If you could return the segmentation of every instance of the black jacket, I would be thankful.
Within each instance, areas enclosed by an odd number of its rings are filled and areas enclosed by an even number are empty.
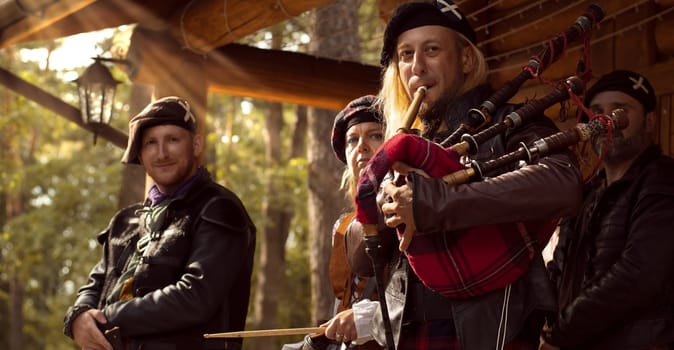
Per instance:
[[[240,340],[204,339],[202,334],[240,330],[244,328],[248,305],[255,244],[255,227],[243,205],[235,194],[212,181],[207,172],[202,171],[186,193],[169,204],[162,224],[150,230],[143,225],[142,205],[136,205],[122,210],[115,215],[107,229],[97,237],[104,247],[104,256],[89,275],[89,283],[80,289],[75,306],[86,305],[102,309],[108,321],[108,327],[118,326],[131,348],[155,349],[240,349]],[[140,236],[148,234],[152,238],[135,271],[133,286],[133,298],[126,301],[117,300],[111,294],[126,266]],[[72,319],[65,319],[67,334]]]
[[[603,173],[594,179],[579,216],[565,222],[560,233],[560,240],[549,268],[553,276],[558,276],[560,309],[558,320],[547,340],[551,344],[567,349],[640,349],[674,342],[674,231],[672,221],[674,217],[674,159],[663,156],[657,146],[652,146],[639,156],[621,179],[605,187]]]

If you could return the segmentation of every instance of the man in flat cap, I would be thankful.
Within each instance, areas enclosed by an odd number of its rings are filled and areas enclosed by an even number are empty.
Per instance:
[[[244,206],[235,194],[214,182],[205,168],[199,165],[199,158],[203,150],[203,137],[196,133],[196,118],[187,101],[177,97],[165,97],[150,104],[130,121],[128,146],[121,161],[125,163],[141,164],[153,182],[144,202],[121,210],[112,219],[108,227],[97,237],[103,248],[103,257],[90,273],[88,284],[79,289],[77,299],[64,319],[64,333],[84,349],[216,349],[240,349],[241,340],[204,339],[203,334],[240,330],[244,328],[249,298],[256,230]]]
[[[598,156],[603,158],[603,169],[588,183],[584,204],[577,216],[563,222],[553,261],[547,265],[559,288],[559,315],[545,331],[543,349],[674,349],[674,234],[672,222],[674,218],[674,159],[662,155],[659,147],[654,144],[657,121],[655,109],[656,95],[649,81],[641,74],[625,70],[616,70],[601,77],[586,93],[585,103],[594,113],[609,114],[616,108],[623,108],[628,115],[629,127],[593,141],[594,149]]]
[[[414,233],[410,250],[419,236],[436,241],[423,254],[450,259],[426,259],[429,265],[417,266],[404,254],[386,254],[395,258],[388,262],[392,267],[386,294],[393,341],[398,349],[537,349],[544,315],[554,313],[556,308],[553,288],[547,279],[541,253],[551,234],[556,218],[573,213],[581,201],[581,175],[573,153],[561,153],[542,157],[538,163],[518,168],[500,169],[488,175],[485,181],[453,186],[438,179],[428,179],[416,173],[408,174],[400,187],[387,180],[382,185],[385,200],[379,203],[388,227],[403,227],[407,233]],[[385,114],[388,138],[403,126],[403,119],[417,89],[423,86],[427,91],[412,127],[420,130],[421,136],[437,142],[442,141],[466,121],[469,109],[479,107],[491,94],[487,81],[487,65],[484,57],[476,46],[477,38],[467,18],[451,0],[402,3],[394,12],[385,30],[381,61],[384,71],[378,103]],[[525,126],[487,141],[471,159],[485,161],[517,149],[520,142],[530,143],[558,131],[553,122],[541,114]],[[509,235],[496,231],[483,242],[484,248],[477,252],[454,246],[463,252],[455,255],[448,250],[458,231],[483,225],[506,225],[519,228],[519,234]],[[447,285],[440,291],[431,289],[412,272],[422,268],[442,276],[447,271],[460,276],[454,285]],[[516,106],[495,106],[492,123],[500,123]],[[379,316],[374,336],[381,345],[387,342],[385,331],[388,326]],[[363,245],[348,248],[354,255],[351,261],[363,261],[355,256],[365,254]],[[347,233],[350,237],[363,234],[354,229]],[[460,295],[452,298],[443,293],[450,290]],[[466,260],[478,261],[481,266],[465,264]],[[547,228],[534,222],[552,222]],[[474,254],[468,260],[464,254]]]

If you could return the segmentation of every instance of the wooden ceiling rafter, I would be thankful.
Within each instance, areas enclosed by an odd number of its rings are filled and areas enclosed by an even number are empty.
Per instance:
[[[487,61],[498,61],[504,58],[510,57],[522,52],[530,52],[536,48],[541,46],[540,42],[534,44],[504,52],[487,57]],[[634,9],[648,2],[648,0],[641,0],[641,2],[635,3],[626,7],[620,9],[616,12],[611,13],[606,15],[601,23],[597,24],[597,28],[601,27],[602,24],[614,19],[621,14]],[[499,36],[498,39],[502,39],[511,34],[506,32],[506,34]],[[584,2],[584,0],[582,0],[573,5],[574,6]],[[524,26],[519,28],[520,31],[526,29]],[[670,11],[672,8],[665,10],[665,13]],[[653,17],[658,17],[664,14],[659,14]],[[630,30],[635,27],[629,26]],[[580,45],[579,46],[574,49],[578,49]],[[625,32],[626,30],[621,31]]]
[[[24,80],[10,71],[0,67],[0,81],[4,85],[18,94],[25,96],[58,115],[67,119],[80,127],[100,136],[121,148],[125,148],[127,143],[128,138],[127,134],[107,124],[87,124],[82,121],[80,109],[75,107],[37,86]]]
[[[190,2],[179,11],[175,11],[170,20],[175,24],[176,22],[180,23],[179,29],[174,28],[173,33],[184,45],[188,49],[200,53],[204,50],[193,47],[189,40],[195,35],[188,33],[184,26],[184,18],[190,6],[193,2]],[[492,28],[498,23],[509,17],[521,16],[533,6],[540,6],[547,0],[542,0],[535,3],[526,5],[508,13],[506,16],[500,16],[476,28],[480,29],[487,28]],[[488,61],[498,61],[515,55],[520,52],[529,52],[540,45],[540,41],[530,45],[505,52],[495,53],[487,56]],[[530,26],[532,23],[522,23],[520,26],[513,28],[507,32],[498,36],[489,38],[482,42],[477,46],[483,46],[493,41],[502,40],[507,37]],[[474,20],[478,14],[483,13],[487,7],[492,6],[501,5],[502,0],[488,3],[486,6],[466,15]],[[284,5],[278,6],[279,0],[267,0],[267,6],[277,7],[286,17],[291,15]],[[622,8],[610,16],[615,16],[643,4],[647,0],[643,0],[633,4],[627,8]],[[570,6],[574,6],[583,2],[582,0],[566,6],[561,10],[537,19],[536,22],[548,20],[556,13],[562,11]],[[230,27],[225,34],[220,34],[220,37],[225,36],[229,36],[234,33]],[[399,1],[391,1],[387,6],[392,9]],[[223,1],[223,13],[226,9],[227,1]],[[470,0],[459,2],[468,4]],[[126,1],[126,5],[134,3],[130,1]],[[376,38],[372,40],[381,40],[381,38]],[[241,11],[233,8],[232,11]],[[234,37],[225,41],[231,41]],[[221,37],[219,40],[223,42]]]
[[[298,15],[316,7],[330,3],[335,0],[304,0],[300,1],[260,0],[254,2],[222,0],[224,1],[191,1],[173,14],[167,21],[175,38],[183,45],[191,51],[204,54],[256,32],[261,28],[265,28]],[[217,18],[212,14],[222,14],[222,18]]]
[[[591,46],[606,40],[612,39],[625,33],[635,29],[639,29],[647,24],[656,20],[661,20],[664,15],[674,11],[674,7],[671,7],[664,10],[635,23],[629,25],[601,36],[592,38],[590,41]],[[537,48],[541,47],[540,43],[536,44],[533,44],[526,47],[487,57],[488,62],[491,60],[496,61],[506,60],[509,58],[525,52],[530,53]],[[524,60],[506,66],[496,67],[491,70],[495,71],[511,69],[515,67],[523,65],[525,61]],[[574,52],[583,48],[583,43],[570,47],[565,51],[568,53]],[[605,21],[609,20],[619,15],[620,14],[615,14],[608,17]],[[641,3],[648,2],[646,0]]]
[[[7,47],[25,41],[36,33],[42,31],[61,20],[79,11],[96,2],[96,0],[63,0],[57,1],[44,8],[40,17],[36,16],[28,15],[16,24],[8,27],[0,31],[0,47]]]
[[[35,40],[61,38],[85,32],[97,31],[140,22],[147,26],[155,28],[165,28],[165,24],[159,18],[165,14],[155,9],[158,3],[168,4],[173,1],[179,0],[143,0],[142,5],[132,0],[96,1],[87,0],[88,5],[82,6],[79,10],[61,14],[56,21],[49,21],[48,28],[43,24],[39,24],[40,30],[33,30],[16,39],[6,40],[6,36],[0,36],[0,48],[24,42]],[[21,21],[7,28],[11,29],[23,24],[27,19]],[[67,1],[74,2],[73,0],[60,0],[59,2]]]
[[[153,21],[152,29],[164,31],[179,42],[176,50],[186,53],[206,56],[203,52],[210,50],[214,52],[239,38],[303,12],[304,8],[308,9],[332,2],[327,0],[261,0],[254,3],[241,0],[165,0],[166,7],[162,8],[162,0],[100,0],[75,14],[68,15],[68,19],[88,17],[91,12],[114,13],[121,16],[118,21],[127,21],[131,18],[137,18],[145,25]],[[481,47],[490,65],[494,85],[522,67],[530,57],[541,49],[544,42],[568,27],[592,0],[575,0],[562,2],[549,0],[457,0],[457,4],[461,7],[477,31]],[[597,26],[597,33],[592,36],[591,44],[600,44],[599,51],[618,47],[614,38],[619,35],[638,36],[642,34],[626,32],[645,26],[664,15],[671,15],[673,0],[613,0],[600,2],[606,13],[604,21]],[[567,72],[575,71],[575,57],[566,57],[570,53],[582,49],[582,44],[567,47],[567,55],[545,72],[549,79],[559,79]],[[377,0],[380,17],[372,20],[387,20],[392,12],[404,0]],[[247,88],[236,85],[228,86],[226,81],[219,80],[217,91],[231,91],[241,95],[253,93],[261,94],[259,90],[246,93]],[[646,10],[650,15],[655,8],[663,10],[651,16],[629,13],[629,11],[640,11],[643,4],[653,2]],[[283,99],[287,91],[268,92],[273,100]],[[625,22],[621,25],[609,22],[606,28],[615,28],[614,32],[599,29],[606,23],[612,20]],[[275,59],[279,54],[270,50],[266,52],[268,61]],[[331,102],[325,101],[321,104],[333,104],[342,98],[333,93]],[[300,101],[307,98],[295,94],[292,101]],[[55,22],[49,29],[59,28],[60,22]],[[379,35],[371,39],[381,42],[383,36]],[[217,24],[203,20],[208,16]],[[663,31],[664,25],[656,25],[656,29]],[[199,32],[204,32],[206,36],[200,39]],[[367,69],[379,69],[377,64]],[[604,66],[611,66],[610,62],[603,62]],[[250,25],[252,20],[257,20],[256,25]],[[4,45],[0,35],[0,48]],[[613,61],[614,66],[622,61]],[[671,17],[666,17],[668,25]],[[252,77],[259,81],[262,77]],[[651,62],[644,58],[643,63]],[[531,30],[537,24],[537,30]],[[251,20],[250,12],[255,18]]]
[[[194,2],[190,1],[178,11],[175,11],[169,20],[174,24],[174,34],[184,45],[187,49],[193,49],[198,52],[204,52],[203,48],[195,47],[195,44],[190,41],[195,35],[185,28],[185,18],[191,7]],[[518,16],[522,17],[526,11],[536,6],[541,6],[550,0],[541,0],[534,3],[531,3],[506,13],[505,16],[498,16],[484,24],[476,27],[476,32],[485,29],[491,31],[494,26],[508,18]],[[479,43],[479,47],[495,41],[501,41],[517,32],[521,31],[532,25],[532,22],[524,23],[520,21],[521,25],[512,28],[505,33],[497,36],[491,37]],[[296,14],[289,12],[295,9],[288,9],[288,6],[282,0],[267,0],[265,6],[273,8],[276,7],[278,12],[282,12],[283,16],[287,17]],[[223,39],[222,37],[232,36],[235,32],[230,25],[226,31],[219,34],[217,41],[206,46],[214,48],[218,45],[216,42],[228,43],[240,35],[246,35],[250,33],[241,33],[229,39]],[[517,52],[530,50],[531,46],[514,50],[497,53],[495,52],[496,55],[488,55],[488,60],[497,60],[502,58],[511,56]],[[484,13],[487,8],[496,6],[502,4],[503,0],[497,0],[489,3],[485,6],[471,13],[467,13],[467,17],[475,19],[478,14]],[[626,7],[624,6],[619,8],[613,13],[607,14],[607,17],[614,17],[622,13],[630,10],[648,1],[642,0]],[[565,6],[564,8],[553,13],[548,13],[544,16],[535,20],[533,23],[549,20],[558,13],[583,2],[582,0]],[[196,8],[194,16],[201,16],[205,12],[218,12],[217,9],[203,7],[200,13]],[[400,3],[400,1],[393,1],[383,2],[383,6],[387,7],[381,11],[392,10],[395,4]],[[76,2],[81,4],[78,8],[96,1],[88,0],[79,0]],[[308,2],[313,5],[328,2],[324,0],[314,0]],[[226,7],[228,2],[225,0],[222,2],[222,13],[226,12]],[[133,1],[117,1],[126,4],[122,7],[127,7],[127,5],[133,5]],[[464,0],[456,3],[465,5],[471,2],[471,0]],[[232,13],[240,13],[241,9],[232,8]],[[47,23],[31,31],[34,32],[48,25]],[[75,4],[75,1],[69,0],[62,0],[60,3],[70,2]],[[294,2],[285,1],[293,6]],[[21,40],[17,37],[13,42]],[[228,22],[226,16],[223,21]],[[208,2],[195,2],[199,4]],[[225,29],[229,26],[224,25]]]
[[[295,52],[260,49],[238,44],[230,44],[211,52],[208,59],[204,64],[206,75],[210,77],[210,91],[233,95],[265,99],[271,101],[293,103],[335,110],[339,110],[356,96],[376,93],[379,87],[380,68],[347,61],[336,61],[331,59],[311,56]],[[266,76],[274,76],[274,79],[260,79]],[[269,62],[270,54],[274,54],[274,60]]]
[[[498,0],[498,1],[491,2],[489,3],[485,6],[483,6],[469,14],[466,14],[466,17],[471,18],[473,22],[477,22],[478,20],[478,15],[485,13],[489,10],[501,4],[502,0]],[[475,27],[475,31],[477,32],[479,27]],[[480,26],[481,27],[485,25]]]
[[[516,16],[521,16],[523,12],[537,6],[540,6],[548,0],[539,0],[529,4],[522,8],[518,9],[518,11],[512,11],[504,16],[496,16],[496,19],[485,24],[484,25],[476,26],[475,29],[476,32],[480,31],[484,29],[489,33],[489,28],[500,22]]]

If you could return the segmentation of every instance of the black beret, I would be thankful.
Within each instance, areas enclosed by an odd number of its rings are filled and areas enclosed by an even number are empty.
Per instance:
[[[331,139],[333,151],[336,157],[341,161],[346,164],[345,145],[346,133],[349,128],[354,125],[366,122],[373,122],[382,123],[383,119],[378,111],[372,106],[376,98],[374,95],[367,95],[358,98],[348,103],[346,107],[336,115],[333,126]]]
[[[451,29],[463,35],[474,44],[477,41],[475,32],[465,16],[451,0],[436,0],[431,3],[427,2],[410,2],[399,5],[391,16],[384,33],[383,45],[380,60],[381,66],[387,66],[394,56],[397,44],[397,39],[403,32],[417,27],[429,25],[440,25]]]
[[[160,125],[175,125],[183,128],[193,133],[196,133],[196,118],[189,105],[186,100],[173,96],[158,99],[147,106],[129,122],[129,135],[127,147],[121,161],[123,163],[136,164],[140,164],[139,156],[139,148],[142,137],[142,131],[149,127]]]
[[[654,111],[656,104],[656,96],[653,88],[649,81],[643,76],[635,72],[627,70],[615,70],[605,75],[601,76],[593,86],[589,88],[585,96],[584,103],[587,107],[596,95],[601,92],[608,91],[619,91],[631,96],[642,104],[646,112]]]

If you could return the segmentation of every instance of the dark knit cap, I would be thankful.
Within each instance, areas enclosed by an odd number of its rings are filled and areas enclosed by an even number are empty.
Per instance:
[[[656,104],[656,96],[653,88],[649,81],[643,76],[635,72],[627,70],[615,70],[605,75],[601,76],[593,86],[589,88],[585,96],[584,103],[587,107],[596,95],[601,92],[608,91],[619,91],[631,96],[642,104],[646,112],[654,111]]]
[[[384,33],[383,46],[380,59],[381,66],[387,66],[394,57],[398,38],[402,33],[408,30],[423,26],[432,25],[440,25],[451,29],[463,35],[474,44],[476,43],[476,34],[467,19],[455,4],[450,0],[438,0],[430,2],[410,2],[399,5],[391,16]]]
[[[139,155],[140,144],[142,139],[142,134],[143,130],[149,127],[160,125],[175,125],[183,128],[193,133],[196,133],[196,118],[191,109],[189,104],[184,99],[173,96],[159,99],[151,103],[129,122],[129,133],[128,144],[122,159],[122,163],[136,164],[140,164]]]
[[[367,95],[358,98],[348,103],[346,107],[336,115],[333,127],[331,140],[334,153],[339,160],[346,164],[345,146],[346,138],[346,133],[351,126],[362,123],[369,122],[383,123],[383,119],[378,111],[372,106],[376,98],[374,95]]]

